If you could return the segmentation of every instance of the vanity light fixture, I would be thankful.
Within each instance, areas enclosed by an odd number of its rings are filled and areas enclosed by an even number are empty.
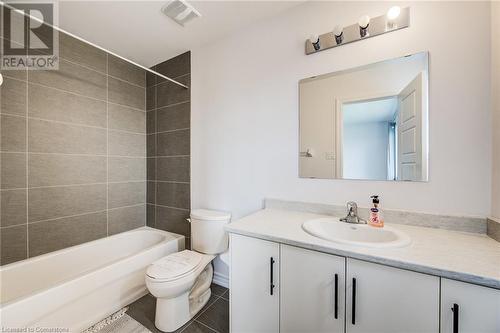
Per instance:
[[[332,31],[334,35],[337,46],[338,45],[342,43],[344,38],[343,33],[343,27],[340,25],[336,25]]]
[[[398,6],[392,6],[388,11],[386,17],[387,15],[387,28],[389,29],[393,29],[397,28],[397,20],[400,15],[401,11],[401,8]]]
[[[321,48],[319,36],[320,35],[312,34],[309,39],[312,44],[314,48],[314,50],[318,51]]]
[[[363,15],[365,16],[361,16],[358,21],[360,37],[363,38],[369,36],[368,28],[370,24],[370,17],[367,15]]]
[[[401,8],[397,6],[393,6],[386,11],[383,15],[372,17],[365,15],[361,16],[356,23],[349,25],[335,25],[331,31],[320,35],[312,35],[305,43],[305,53],[308,55],[332,48],[344,45],[402,29],[406,28],[410,26],[410,7]]]

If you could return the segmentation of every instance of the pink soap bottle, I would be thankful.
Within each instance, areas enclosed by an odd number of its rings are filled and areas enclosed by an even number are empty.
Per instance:
[[[381,211],[380,206],[379,196],[377,195],[373,195],[372,197],[371,195],[373,206],[370,210],[369,225],[376,227],[382,227],[384,226],[384,222]]]

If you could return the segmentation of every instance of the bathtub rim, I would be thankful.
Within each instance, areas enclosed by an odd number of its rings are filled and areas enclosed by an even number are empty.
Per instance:
[[[6,269],[18,265],[24,264],[29,261],[34,262],[55,256],[63,252],[80,248],[90,245],[97,242],[115,238],[123,237],[123,235],[140,231],[150,231],[162,234],[164,236],[171,235],[172,239],[167,240],[166,238],[151,246],[145,248],[138,252],[122,257],[118,260],[101,265],[93,269],[85,271],[76,276],[62,280],[57,283],[44,288],[39,289],[27,295],[19,297],[3,303],[0,303],[0,311],[15,303],[26,299],[27,298],[36,296],[49,290],[55,288],[80,280],[91,274],[104,268],[105,267],[117,264],[129,259],[137,256],[144,252],[151,250],[160,246],[167,242],[172,241],[184,240],[184,248],[185,246],[185,236],[183,235],[158,229],[152,228],[148,226],[143,226],[138,228],[94,240],[65,248],[30,258],[28,258],[15,262],[6,265],[0,266],[0,275]]]

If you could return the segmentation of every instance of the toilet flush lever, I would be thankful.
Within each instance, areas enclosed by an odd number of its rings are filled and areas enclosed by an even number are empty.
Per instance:
[[[189,223],[191,223],[191,218],[186,218],[186,221]]]

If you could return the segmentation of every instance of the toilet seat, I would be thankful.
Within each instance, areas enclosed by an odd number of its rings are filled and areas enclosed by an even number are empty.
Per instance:
[[[152,279],[159,282],[166,282],[176,280],[185,277],[195,271],[202,261],[203,255],[194,251],[184,250],[184,251],[173,253],[154,262],[147,269],[146,275]]]

